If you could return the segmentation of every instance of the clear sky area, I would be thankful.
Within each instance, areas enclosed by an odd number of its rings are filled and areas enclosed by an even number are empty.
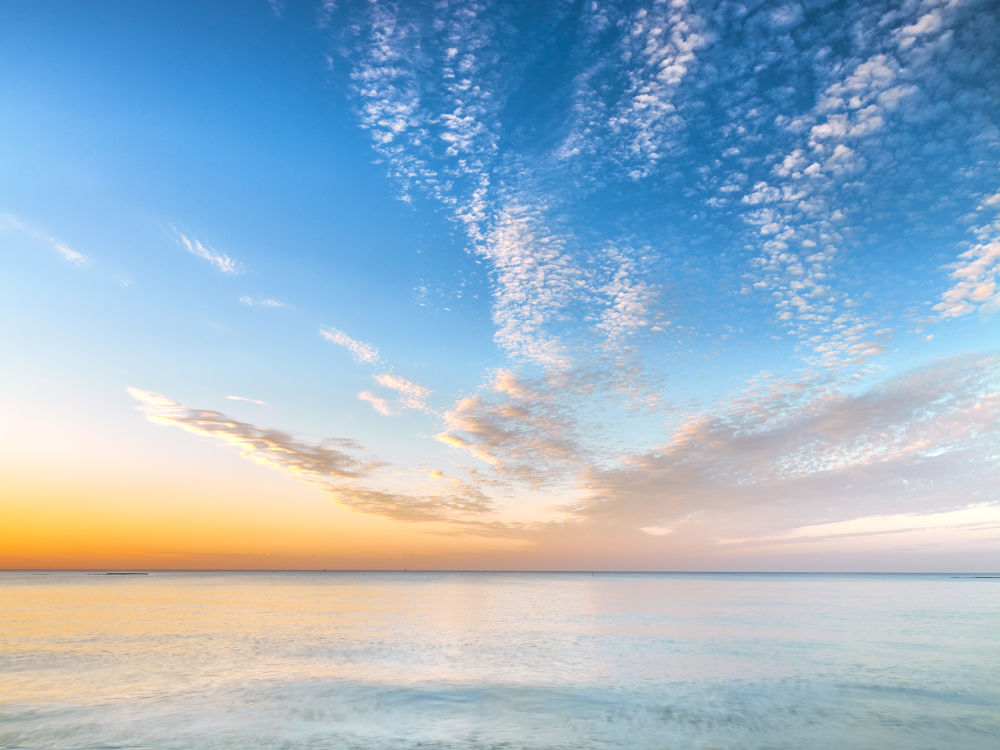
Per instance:
[[[991,571],[1000,568],[1000,16],[989,0],[901,2],[559,1],[60,2],[5,0],[0,15],[0,567]]]

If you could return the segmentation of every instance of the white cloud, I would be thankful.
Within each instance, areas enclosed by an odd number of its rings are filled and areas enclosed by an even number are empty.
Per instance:
[[[174,230],[177,242],[191,254],[209,262],[221,272],[230,275],[241,273],[243,269],[242,264],[224,253],[220,252],[209,246],[203,244],[197,240]]]
[[[373,364],[379,362],[379,354],[377,349],[373,346],[356,340],[339,330],[331,327],[320,330],[320,335],[325,339],[330,342],[347,349],[358,362],[368,363]]]
[[[507,120],[536,82],[509,40],[527,31],[488,3],[438,3],[426,10],[374,3],[343,28],[359,115],[378,157],[409,199],[431,198],[464,233],[468,250],[490,275],[495,342],[522,372],[572,375],[595,361],[605,382],[625,383],[612,399],[572,386],[557,396],[505,368],[489,385],[453,403],[437,439],[482,460],[503,478],[537,483],[547,470],[568,482],[594,454],[577,417],[584,412],[615,420],[628,407],[627,387],[655,357],[635,357],[635,369],[624,369],[616,355],[668,329],[659,306],[668,304],[678,349],[712,334],[713,318],[734,313],[724,287],[742,272],[754,275],[744,283],[774,306],[772,330],[755,331],[754,313],[725,336],[789,336],[796,353],[822,381],[811,407],[849,417],[851,392],[891,345],[890,307],[903,292],[880,295],[882,279],[855,277],[879,248],[872,229],[897,206],[908,164],[924,157],[913,117],[953,105],[938,70],[959,61],[918,55],[955,26],[947,10],[936,27],[927,3],[861,13],[851,28],[812,10],[808,26],[796,2],[752,12],[740,4],[705,6],[680,1],[630,5],[568,4],[553,12],[574,40],[543,115]],[[870,425],[842,435],[844,444],[819,439],[797,448],[790,446],[795,396],[783,395],[788,412],[757,403],[757,413],[707,412],[676,437],[722,447],[716,463],[710,451],[683,453],[668,481],[707,471],[706,506],[728,502],[717,473],[758,488],[770,482],[781,489],[837,472],[864,474],[890,462],[936,461],[919,438],[929,426],[896,414],[915,454]],[[759,474],[757,462],[728,461],[746,449],[737,427],[774,444],[780,473]],[[954,292],[961,303],[988,309],[995,294],[992,277]],[[719,221],[719,246],[683,249],[685,230]],[[405,391],[375,379],[401,396],[365,395],[382,413],[402,410]],[[677,517],[650,514],[628,528],[669,529]],[[741,30],[736,49],[715,43],[737,19]],[[735,212],[743,216],[743,241],[726,242]],[[961,257],[973,277],[991,254]],[[657,358],[674,343],[663,338],[654,345]],[[773,30],[798,26],[794,40]],[[920,38],[901,50],[902,33]],[[648,494],[668,491],[651,480]],[[960,75],[973,76],[975,60]]]
[[[63,243],[58,241],[53,241],[53,247],[64,259],[76,265],[85,265],[88,261],[86,256],[74,250]]]
[[[375,382],[384,387],[396,391],[399,395],[398,403],[402,408],[420,410],[426,409],[426,401],[430,393],[429,389],[406,379],[389,373],[382,373],[375,376]]]
[[[611,248],[608,253],[613,276],[597,290],[607,299],[606,307],[599,313],[598,330],[606,336],[608,348],[618,349],[631,336],[652,324],[659,291],[654,284],[646,280],[644,261],[648,263],[649,259],[619,248]]]
[[[57,238],[38,228],[25,223],[17,217],[10,214],[0,214],[0,232],[16,232],[48,245],[51,249],[68,262],[78,266],[87,265],[90,261],[87,256],[73,249]]]
[[[271,298],[255,298],[248,296],[243,296],[238,299],[242,304],[253,307],[254,306],[273,308],[283,308],[288,306],[285,303]]]
[[[267,406],[266,402],[260,400],[234,395],[227,395],[226,398],[230,400],[237,401],[246,402],[261,406]]]
[[[568,355],[563,342],[548,330],[548,325],[571,301],[580,285],[580,274],[566,250],[564,240],[548,231],[537,211],[515,204],[501,211],[495,225],[478,252],[490,261],[495,276],[494,319],[497,326],[495,337],[498,343],[510,353],[544,365],[564,367],[568,364]]]
[[[703,20],[685,0],[624,9],[592,3],[584,5],[580,34],[588,66],[576,79],[568,134],[557,150],[558,158],[615,163],[629,179],[640,180],[649,177],[666,157],[685,121],[676,95],[696,66],[698,52],[710,44],[711,39]],[[610,51],[606,45],[609,31],[614,39]]]
[[[366,390],[357,393],[358,399],[370,404],[376,412],[385,416],[389,416],[396,413],[392,406],[384,399]]]
[[[951,318],[963,316],[977,310],[992,312],[1000,310],[1000,290],[997,285],[1000,278],[1000,210],[995,216],[981,225],[974,227],[973,231],[978,241],[959,255],[957,261],[950,266],[954,284],[941,295],[941,301],[933,306],[933,310],[942,318]],[[978,210],[990,212],[998,207],[997,194],[985,197],[980,203]]]

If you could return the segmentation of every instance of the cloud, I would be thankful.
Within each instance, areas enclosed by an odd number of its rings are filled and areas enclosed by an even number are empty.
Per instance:
[[[996,34],[997,25],[985,2],[846,5],[841,14],[814,12],[794,40],[763,44],[753,34],[760,16],[747,17],[735,49],[710,49],[705,65],[726,66],[726,75],[704,80],[702,102],[714,85],[724,84],[732,98],[725,117],[716,121],[700,115],[702,129],[720,132],[711,149],[725,157],[736,140],[741,152],[705,165],[706,182],[717,186],[710,205],[739,210],[752,231],[747,246],[756,248],[753,288],[774,302],[777,323],[798,340],[801,356],[814,367],[859,369],[888,347],[884,309],[879,310],[880,280],[862,275],[872,261],[891,248],[921,244],[929,227],[927,216],[947,204],[959,204],[979,182],[987,156],[986,134],[994,118],[988,103],[996,98],[994,78],[969,86],[968,71],[995,68],[995,55],[982,48],[982,40]],[[989,295],[989,283],[954,290],[937,312],[962,315],[976,306],[966,304],[966,294]],[[744,12],[738,4],[724,3],[710,26]],[[800,109],[802,91],[813,91],[810,105]],[[758,78],[762,69],[769,70],[769,84]],[[739,183],[743,177],[741,194],[728,193]],[[758,179],[765,164],[771,173]]]
[[[580,518],[619,523],[600,508],[622,511],[631,538],[714,514],[765,526],[792,522],[773,508],[801,490],[803,518],[812,519],[823,501],[848,513],[868,511],[837,500],[833,476],[880,488],[901,503],[918,491],[890,484],[910,474],[924,484],[930,466],[951,467],[965,454],[983,470],[981,437],[941,437],[968,415],[930,381],[918,381],[912,413],[893,412],[888,405],[907,401],[891,382],[865,390],[909,305],[926,304],[915,275],[886,271],[902,253],[925,266],[946,240],[926,231],[970,210],[969,195],[995,177],[994,56],[988,43],[996,26],[986,3],[928,3],[851,3],[839,10],[788,3],[762,8],[727,2],[564,3],[541,7],[528,23],[501,4],[441,2],[431,7],[372,3],[336,9],[348,84],[374,152],[407,201],[431,200],[460,231],[469,253],[489,274],[494,341],[508,360],[488,385],[456,398],[436,439],[487,464],[482,472],[531,487],[567,485],[581,477],[593,500]],[[691,405],[687,423],[664,394],[701,397],[717,383],[707,361],[724,349],[730,378],[730,344],[767,352],[777,370],[789,359],[805,372],[756,384],[747,395],[715,406]],[[938,316],[992,309],[996,295],[992,238],[980,237],[956,262]],[[366,391],[361,396],[384,414],[400,412],[407,397],[421,409],[427,399],[375,379],[400,397]],[[970,384],[936,372],[961,398],[971,399]],[[647,451],[666,423],[673,432],[666,448]],[[686,385],[684,373],[705,366],[704,384]],[[449,282],[422,278],[425,291]],[[979,409],[993,408],[986,390]]]
[[[435,200],[465,233],[470,253],[488,261],[493,285],[495,340],[502,349],[518,358],[552,367],[567,367],[570,355],[554,329],[573,303],[589,295],[584,278],[566,247],[565,239],[549,227],[540,196],[498,162],[499,124],[505,101],[516,92],[511,86],[527,62],[507,53],[512,37],[505,10],[489,3],[442,2],[429,9],[374,4],[350,22],[364,31],[347,56],[362,127],[370,132],[374,148],[408,201],[421,194]]]
[[[376,153],[409,202],[422,195],[435,200],[465,235],[469,253],[487,262],[492,286],[494,339],[503,352],[525,363],[566,370],[591,350],[595,332],[613,349],[654,324],[660,286],[645,276],[651,269],[643,262],[655,252],[633,253],[623,242],[607,252],[608,242],[586,243],[572,235],[573,183],[627,169],[630,181],[652,173],[668,153],[683,122],[675,97],[696,66],[696,52],[710,43],[702,18],[688,2],[651,3],[645,8],[550,6],[541,26],[519,27],[503,4],[442,2],[418,11],[407,5],[372,4],[342,11],[341,28],[353,30],[339,39],[350,73],[360,124],[369,134]],[[538,45],[538,54],[548,54],[549,30],[562,23],[579,24],[582,49],[570,53],[593,63],[593,74],[577,78],[569,90],[554,91],[554,114],[568,120],[524,155],[508,137],[506,159],[498,144],[518,129],[503,121],[507,105],[525,95],[518,87],[531,68],[531,59],[516,53],[519,44]],[[567,157],[575,148],[581,159]]]
[[[226,398],[230,400],[246,402],[261,406],[267,406],[266,402],[260,400],[234,395],[227,395]]]
[[[546,325],[566,309],[582,284],[582,277],[566,251],[563,239],[547,230],[537,210],[514,204],[501,211],[495,225],[477,252],[491,262],[495,284],[493,319],[497,327],[495,339],[508,352],[540,364],[565,368],[569,362],[565,346]]]
[[[375,150],[403,191],[402,198],[410,201],[417,189],[464,214],[472,209],[477,191],[488,187],[487,168],[497,151],[497,134],[491,124],[503,103],[497,93],[503,73],[490,64],[497,62],[495,49],[503,35],[495,12],[480,3],[442,2],[429,9],[404,5],[371,4],[357,17],[345,19],[346,27],[362,30],[361,43],[348,57],[353,67],[351,78],[361,124],[370,133]]]
[[[492,389],[498,393],[518,401],[531,401],[535,400],[536,396],[531,390],[531,386],[523,381],[515,371],[508,369],[500,369],[496,373],[491,384]]]
[[[840,391],[821,379],[803,383],[763,382],[719,411],[693,414],[676,428],[668,441],[657,449],[628,457],[619,467],[589,471],[585,481],[591,497],[573,508],[581,517],[599,523],[670,527],[679,522],[712,528],[717,536],[727,536],[726,530],[741,530],[740,536],[769,536],[802,526],[836,523],[879,514],[945,512],[976,502],[995,502],[1000,454],[1000,355],[956,358],[911,371],[854,393]]]
[[[474,520],[477,516],[491,513],[494,509],[490,501],[480,493],[460,492],[431,496],[416,496],[404,493],[390,492],[360,487],[341,486],[330,486],[329,492],[339,502],[359,512],[388,517],[396,520],[416,522],[448,522],[461,525],[452,530],[459,532],[474,531],[481,523]]]
[[[645,3],[623,9],[610,5],[586,4],[580,19],[580,35],[584,48],[585,69],[575,80],[568,133],[556,151],[561,160],[598,160],[608,170],[608,159],[631,180],[647,179],[678,145],[685,120],[681,104],[680,90],[696,68],[698,53],[712,41],[702,18],[686,0],[668,3]],[[613,39],[609,49],[607,40],[609,34]]]
[[[180,428],[196,435],[210,438],[238,449],[242,457],[323,489],[339,503],[356,511],[405,521],[467,524],[482,523],[479,519],[495,510],[489,498],[477,489],[463,483],[449,488],[449,492],[432,495],[414,495],[371,485],[379,480],[384,464],[378,460],[362,457],[363,449],[352,439],[332,438],[319,443],[309,443],[284,432],[234,420],[217,411],[190,408],[156,393],[131,387],[126,390],[149,420],[157,424]]]
[[[358,393],[357,398],[368,403],[374,408],[376,412],[385,416],[389,416],[397,413],[393,407],[384,399],[366,390]]]
[[[175,229],[176,241],[188,252],[193,255],[209,262],[221,272],[230,275],[240,274],[243,269],[242,264],[227,255],[201,243],[196,239],[190,238]]]
[[[74,250],[58,240],[53,240],[53,248],[67,261],[79,266],[85,265],[89,262],[86,256]]]
[[[795,528],[784,534],[754,538],[734,538],[718,539],[719,544],[739,546],[783,544],[907,533],[928,529],[940,530],[947,529],[972,529],[977,530],[1000,529],[1000,505],[990,504],[977,504],[965,508],[935,513],[906,513],[887,515],[877,515],[830,523],[816,524]]]
[[[933,309],[942,318],[953,318],[968,314],[978,309],[987,312],[994,312],[1000,309],[1000,290],[997,285],[1000,278],[1000,210],[1000,192],[983,198],[978,207],[979,211],[992,211],[997,214],[981,225],[972,228],[978,241],[959,255],[957,261],[951,265],[951,277],[956,283],[941,295],[941,301],[934,305]]]
[[[401,408],[419,410],[427,409],[426,401],[431,392],[428,388],[391,373],[382,373],[376,375],[374,379],[380,386],[396,391],[399,395],[397,403]]]
[[[57,238],[38,228],[25,223],[17,217],[10,214],[0,214],[0,232],[16,232],[27,236],[35,240],[46,244],[61,257],[68,262],[78,266],[88,265],[90,261],[87,256],[73,249]]]
[[[489,264],[496,343],[524,363],[565,370],[599,346],[614,350],[655,325],[662,290],[685,283],[685,269],[611,263],[593,248],[645,246],[636,241],[643,223],[655,227],[655,251],[662,251],[664,227],[693,220],[721,226],[740,219],[745,223],[749,285],[774,306],[774,322],[797,342],[797,354],[815,367],[859,370],[888,348],[892,335],[870,293],[847,270],[878,254],[885,218],[936,199],[930,194],[943,175],[995,163],[985,144],[996,130],[989,104],[995,97],[989,41],[997,25],[986,3],[848,4],[839,15],[817,7],[805,16],[799,3],[783,3],[760,12],[741,3],[681,2],[552,4],[531,17],[530,24],[498,3],[436,3],[432,9],[380,3],[340,7],[343,51],[361,125],[369,132],[374,150],[409,201],[428,196],[465,232],[469,251]],[[533,78],[533,56],[561,60],[549,77]],[[736,241],[713,254],[722,267],[743,253]],[[548,102],[542,115],[526,104],[538,86]],[[617,228],[600,223],[607,206],[613,204]],[[991,293],[988,281],[967,291],[979,298]],[[920,136],[931,120],[938,124],[933,142]],[[967,189],[954,183],[940,193],[956,195]],[[707,317],[692,309],[695,326]],[[588,238],[578,228],[599,226]]]
[[[259,427],[232,419],[217,411],[192,409],[152,392],[130,387],[126,391],[140,403],[140,408],[151,422],[179,427],[192,433],[211,437],[238,448],[243,457],[262,465],[281,470],[298,477],[310,479],[353,479],[366,476],[378,463],[361,461],[345,451],[358,449],[357,444],[350,440],[334,439],[325,444],[307,444],[283,432]]]
[[[649,535],[659,537],[666,536],[672,534],[674,530],[672,528],[656,526],[647,526],[643,527],[640,527],[639,530]]]
[[[380,414],[387,416],[396,415],[407,409],[425,411],[427,410],[426,398],[430,395],[430,390],[409,380],[390,373],[379,373],[373,379],[381,386],[397,392],[398,396],[392,401],[377,395],[367,390],[363,391],[358,394],[359,399],[368,403]]]
[[[333,328],[325,328],[320,330],[320,335],[325,339],[330,342],[347,349],[358,362],[373,364],[380,360],[378,351],[374,346],[355,340],[340,330]]]
[[[619,248],[610,248],[608,252],[609,262],[613,270],[613,276],[597,290],[607,298],[607,305],[599,314],[597,328],[607,339],[607,345],[612,348],[620,347],[629,337],[652,325],[659,291],[656,285],[644,278],[643,262],[649,263],[649,258],[643,258]]]
[[[253,307],[254,306],[273,308],[283,308],[288,306],[280,301],[269,298],[253,298],[249,296],[243,296],[238,299],[242,304]]]
[[[486,463],[503,476],[528,482],[533,485],[544,485],[565,481],[586,460],[588,453],[576,438],[576,427],[567,409],[569,399],[558,399],[550,388],[519,381],[513,372],[499,371],[491,385],[492,394],[476,395],[461,398],[444,414],[445,430],[434,436],[439,442],[467,452]]]

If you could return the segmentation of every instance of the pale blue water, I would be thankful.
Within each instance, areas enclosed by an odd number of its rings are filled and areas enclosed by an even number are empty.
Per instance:
[[[143,577],[0,572],[0,748],[90,749],[299,748],[656,748],[818,748],[997,749],[1000,741],[1000,579],[947,576],[843,575],[450,573],[157,573]]]

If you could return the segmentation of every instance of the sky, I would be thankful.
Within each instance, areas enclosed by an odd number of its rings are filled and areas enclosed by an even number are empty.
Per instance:
[[[1000,18],[988,0],[902,2],[486,1],[59,2],[7,0],[0,13],[0,567],[972,571],[1000,570],[1000,47]]]

